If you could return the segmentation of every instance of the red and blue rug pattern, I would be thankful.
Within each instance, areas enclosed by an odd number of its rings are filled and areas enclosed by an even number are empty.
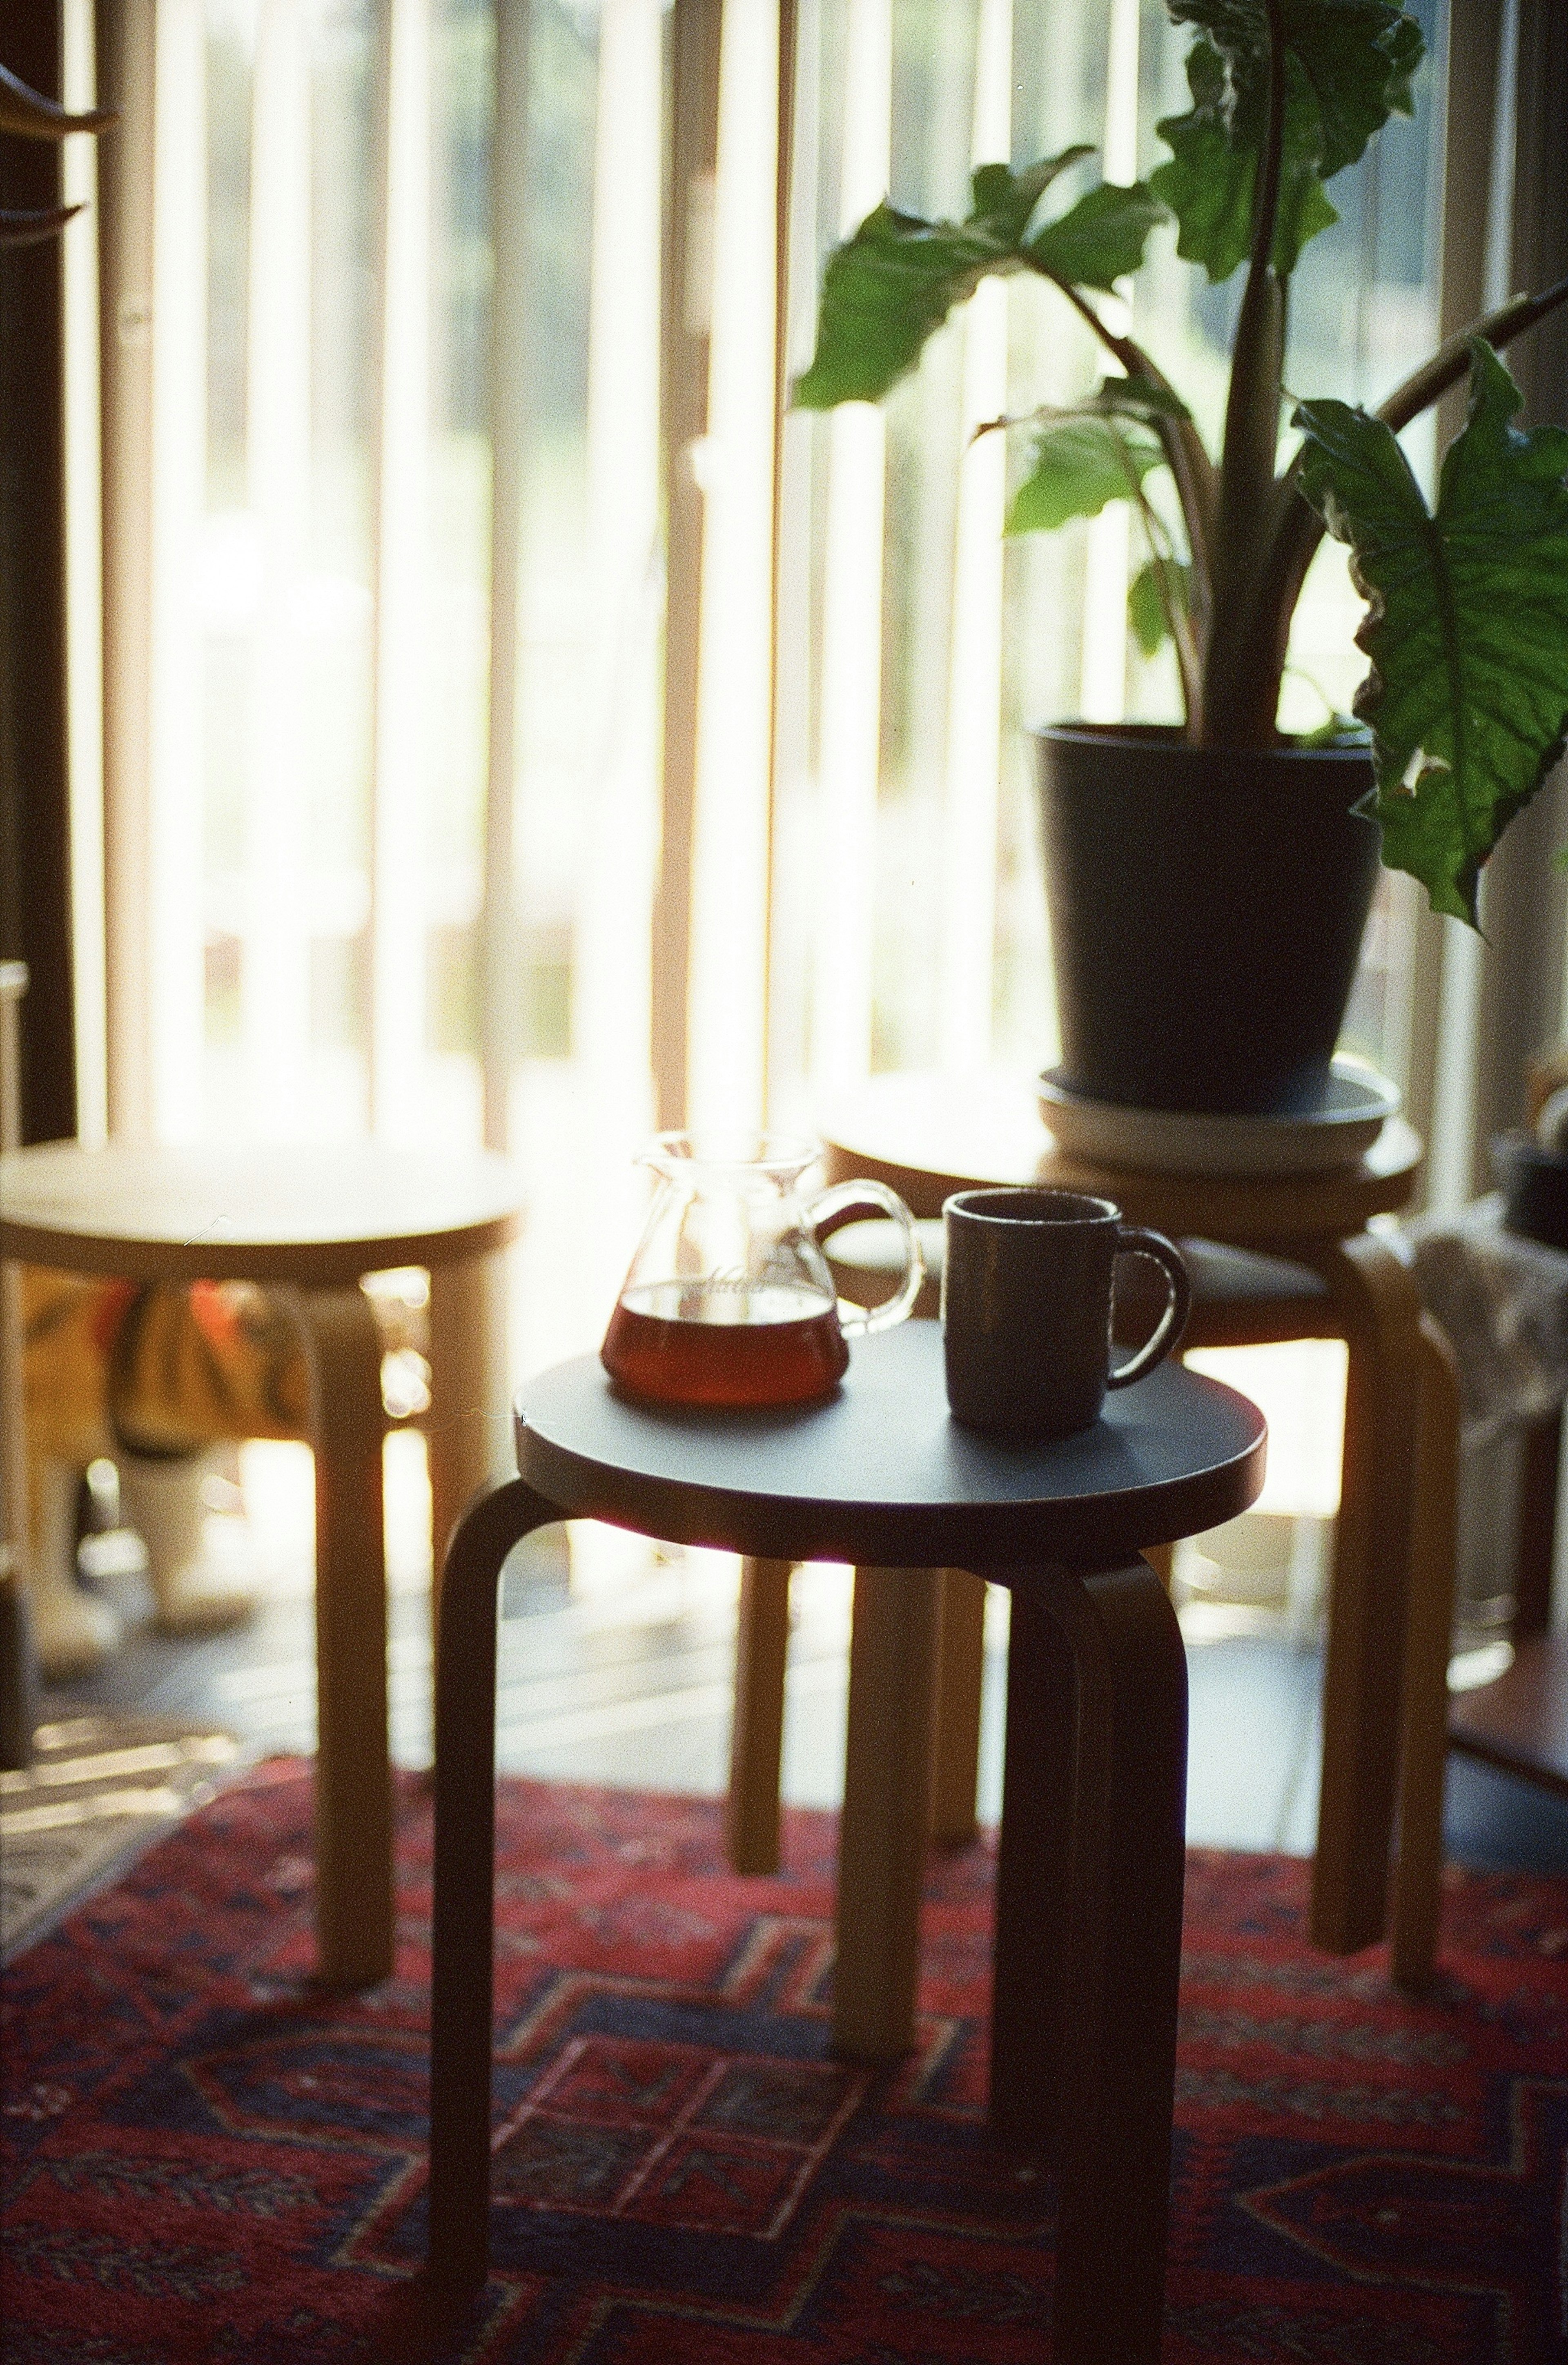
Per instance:
[[[830,2054],[833,1817],[791,1813],[780,1877],[739,1880],[725,1868],[715,1802],[505,1780],[498,1804],[494,2270],[481,2303],[435,2354],[502,2365],[1036,2365],[1047,2355],[1052,2292],[1051,2179],[991,2143],[983,2118],[992,1855],[984,1844],[930,1865],[918,2051],[890,2073],[867,2074]],[[409,2312],[423,2248],[431,1814],[412,1784],[400,1793],[398,1969],[366,1996],[332,1999],[312,1986],[308,1773],[277,1761],[220,1795],[12,1966],[4,1998],[5,2258],[0,2354],[8,2365],[329,2365],[416,2355]],[[1462,1873],[1447,1889],[1443,1982],[1419,2003],[1392,1992],[1382,1953],[1335,1962],[1304,1941],[1306,1866],[1292,1859],[1194,1853],[1190,1856],[1165,2365],[1541,2365],[1568,2359],[1568,1882]]]

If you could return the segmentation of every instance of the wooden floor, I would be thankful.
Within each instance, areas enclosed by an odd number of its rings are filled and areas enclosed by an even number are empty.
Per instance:
[[[497,1747],[501,1768],[551,1777],[717,1793],[726,1778],[737,1564],[728,1555],[666,1548],[586,1523],[534,1539],[512,1557],[503,1586]],[[263,1599],[247,1626],[201,1642],[171,1642],[151,1631],[150,1592],[127,1551],[89,1547],[97,1586],[123,1609],[127,1640],[95,1679],[44,1690],[46,1716],[101,1708],[209,1721],[234,1732],[249,1754],[312,1750],[316,1728],[308,1458],[300,1448],[247,1448],[246,1487],[251,1523],[214,1522],[215,1548],[244,1552],[254,1564]],[[1320,1650],[1311,1634],[1294,1640],[1285,1620],[1200,1601],[1184,1613],[1193,1702],[1188,1827],[1193,1844],[1310,1853],[1316,1810]],[[797,1573],[786,1719],[784,1792],[800,1804],[835,1806],[843,1787],[849,1574],[823,1564]],[[388,1536],[393,1754],[406,1765],[428,1764],[431,1746],[427,1552],[421,1555],[420,1441],[407,1435],[390,1440]],[[1568,1873],[1568,1802],[1478,1764],[1450,1757],[1447,1820],[1450,1855],[1473,1862]],[[980,1785],[981,1817],[994,1821],[1000,1801],[1006,1637],[1006,1597],[993,1590],[989,1606]]]

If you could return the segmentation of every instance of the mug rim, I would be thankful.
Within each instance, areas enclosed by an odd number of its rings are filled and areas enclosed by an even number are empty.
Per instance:
[[[1041,1184],[985,1186],[951,1194],[943,1205],[944,1220],[951,1216],[974,1223],[1036,1232],[1072,1227],[1092,1227],[1121,1223],[1121,1210],[1115,1203],[1103,1196]],[[1010,1210],[993,1203],[1009,1200],[1030,1205]]]

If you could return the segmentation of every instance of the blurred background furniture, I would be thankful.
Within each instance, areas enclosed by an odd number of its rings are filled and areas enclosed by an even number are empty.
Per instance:
[[[1568,1636],[1551,1631],[1551,1585],[1558,1513],[1562,1411],[1558,1407],[1518,1425],[1506,1541],[1511,1547],[1512,1597],[1496,1605],[1504,1613],[1495,1631],[1495,1642],[1506,1644],[1507,1664],[1488,1680],[1457,1691],[1449,1704],[1449,1746],[1568,1799]],[[1484,1506],[1479,1518],[1461,1518],[1462,1569],[1463,1543],[1484,1525]],[[1562,1296],[1568,1302],[1568,1260],[1563,1260]]]
[[[467,1498],[507,1466],[507,1386],[502,1253],[518,1230],[519,1182],[506,1160],[478,1153],[447,1159],[361,1144],[331,1149],[101,1148],[57,1143],[7,1152],[0,1161],[0,1255],[8,1260],[155,1283],[248,1279],[284,1294],[306,1348],[310,1381],[309,1440],[316,1454],[317,1779],[317,1912],[321,1976],[334,1986],[366,1985],[391,1969],[393,1924],[382,1461],[382,1341],[363,1277],[403,1266],[429,1270],[431,1402],[426,1419],[437,1558]]]
[[[1130,1217],[1179,1237],[1193,1270],[1196,1304],[1185,1343],[1211,1348],[1337,1337],[1349,1347],[1346,1426],[1324,1682],[1322,1782],[1313,1899],[1313,1936],[1330,1952],[1353,1952],[1391,1931],[1396,1976],[1414,1986],[1430,1978],[1438,1922],[1444,1708],[1452,1562],[1451,1496],[1457,1434],[1456,1383],[1450,1350],[1423,1311],[1409,1264],[1368,1222],[1406,1205],[1414,1190],[1423,1149],[1412,1127],[1394,1118],[1356,1164],[1314,1175],[1254,1177],[1162,1174],[1093,1165],[1060,1155],[1038,1116],[1028,1083],[987,1077],[964,1081],[913,1072],[885,1074],[825,1126],[829,1179],[864,1173],[890,1182],[920,1217],[935,1218],[950,1193],[980,1184],[1035,1180],[1114,1197]],[[788,1575],[762,1564],[748,1569],[743,1590],[731,1823],[733,1838],[752,1845],[767,1836],[767,1797],[778,1783],[767,1716],[754,1698],[783,1664]],[[982,1602],[967,1575],[948,1572],[935,1744],[936,1836],[960,1839],[972,1826]]]
[[[1548,1144],[1534,1138],[1547,1104],[1568,1082],[1568,1053],[1560,1047],[1527,1064],[1526,1132],[1499,1138],[1493,1150],[1499,1192],[1447,1219],[1421,1218],[1412,1228],[1417,1276],[1425,1302],[1455,1341],[1462,1379],[1456,1639],[1465,1673],[1494,1669],[1488,1680],[1464,1682],[1449,1705],[1450,1746],[1568,1798],[1568,1636],[1551,1631],[1563,1404],[1568,1392],[1568,1155],[1559,1135],[1560,1103],[1547,1115]]]
[[[20,1403],[22,1357],[18,1278],[15,1266],[0,1261],[0,1770],[19,1770],[30,1764],[36,1709],[36,1670],[24,1577],[27,1543],[27,1484]],[[19,1146],[18,1007],[28,985],[28,970],[21,961],[0,961],[0,1155]]]

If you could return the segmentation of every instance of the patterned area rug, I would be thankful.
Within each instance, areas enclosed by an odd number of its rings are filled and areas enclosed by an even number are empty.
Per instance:
[[[471,2318],[426,2350],[414,2335],[423,2242],[429,1804],[408,1785],[400,1805],[401,1940],[397,1977],[363,1999],[332,2001],[311,1988],[309,1782],[297,1764],[274,1760],[224,1791],[12,1966],[5,1994],[6,2259],[1,2352],[8,2365],[308,2365],[420,2356],[542,2365],[1019,2365],[1046,2357],[1052,2291],[1050,2180],[990,2144],[982,2118],[991,1856],[983,1845],[932,1864],[919,2051],[892,2073],[872,2078],[828,2054],[833,1818],[790,1815],[782,1877],[739,1881],[723,1868],[716,1802],[504,1781],[499,1809],[495,2272]],[[1191,1858],[1166,2365],[1536,2365],[1564,2359],[1564,2158],[1568,2137],[1568,1884],[1501,1877],[1456,1877],[1448,1893],[1444,1985],[1419,2006],[1391,1995],[1381,1956],[1335,1963],[1303,1943],[1305,1867],[1294,1860],[1195,1853]]]

